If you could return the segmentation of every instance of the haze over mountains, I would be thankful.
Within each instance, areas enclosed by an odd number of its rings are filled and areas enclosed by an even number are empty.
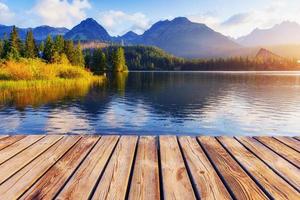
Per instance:
[[[85,20],[70,30],[63,28],[56,28],[48,26],[41,26],[32,29],[36,40],[44,40],[49,34],[53,36],[59,35],[63,35],[68,39],[87,41],[97,41],[109,43],[116,43],[128,45],[143,45],[156,46],[174,55],[182,57],[191,58],[223,57],[237,55],[248,55],[252,47],[259,46],[261,47],[273,45],[293,44],[300,44],[300,25],[293,22],[284,22],[269,29],[262,30],[256,29],[248,35],[234,40],[215,31],[204,24],[192,22],[184,17],[179,17],[172,20],[159,21],[153,25],[141,35],[139,35],[131,31],[122,36],[114,37],[110,36],[106,30],[98,22],[91,18]],[[3,38],[4,34],[9,34],[13,26],[6,26],[0,25],[0,38]],[[29,28],[19,28],[20,37],[24,39]]]
[[[264,46],[279,45],[296,44],[300,44],[300,25],[295,22],[285,21],[280,24],[278,24],[269,29],[256,29],[253,31],[248,35],[238,38],[236,41],[241,44],[245,46],[259,46],[266,45]]]

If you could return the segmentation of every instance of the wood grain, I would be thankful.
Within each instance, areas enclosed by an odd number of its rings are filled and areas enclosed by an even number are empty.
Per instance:
[[[15,174],[2,184],[0,186],[0,199],[16,199],[20,197],[26,190],[30,188],[35,181],[39,178],[57,161],[77,142],[80,137],[76,136],[65,136],[64,138],[56,143],[48,149],[41,155],[31,162],[26,166]]]
[[[297,140],[290,137],[281,136],[281,138],[279,135],[278,137],[274,137],[278,140],[292,148],[299,152],[300,152],[300,141]]]
[[[0,142],[1,140],[2,139],[8,137],[8,135],[0,135]]]
[[[95,146],[92,150],[88,156],[79,168],[68,182],[56,199],[67,200],[67,199],[71,200],[76,199],[88,199],[94,187],[108,160],[114,147],[118,140],[119,136],[103,136]]]
[[[282,200],[289,199],[297,199],[299,196],[297,191],[275,173],[253,154],[244,147],[236,140],[232,138],[226,137],[218,137],[219,140],[225,147],[240,163],[262,186],[273,198]]]
[[[208,154],[210,158],[222,176],[225,180],[227,184],[231,189],[232,192],[237,199],[254,199],[252,200],[261,199],[268,199],[264,193],[256,184],[247,174],[241,167],[228,153],[219,143],[214,137],[202,136],[198,138],[201,143]]]
[[[270,137],[254,137],[262,143],[267,146],[281,156],[289,161],[295,165],[299,168],[300,166],[300,153],[291,148],[275,139]]]
[[[0,152],[0,164],[4,163],[6,161],[10,158],[22,151],[33,144],[45,136],[30,135],[18,141],[7,147],[1,151]]]
[[[195,199],[195,195],[189,178],[186,170],[185,166],[178,144],[176,136],[161,136],[159,142],[160,140],[160,151],[161,159],[162,175],[163,183],[164,199],[168,200],[171,199],[191,199],[189,200]]]
[[[194,180],[197,189],[201,199],[208,200],[231,199],[231,198],[227,190],[208,159],[195,138],[189,137],[180,137],[179,140],[182,147],[183,153],[188,165]]]
[[[159,172],[158,165],[158,154],[156,141],[156,137],[150,137],[142,136],[139,141],[136,159],[134,167],[134,171],[131,185],[130,189],[129,200],[150,200],[154,199],[159,200],[160,198]]]
[[[25,166],[41,154],[60,139],[63,137],[61,136],[46,136],[40,140],[36,143],[32,145],[28,148],[17,155],[13,157],[6,162],[2,163],[0,166],[0,184],[1,184],[7,179]]]
[[[94,194],[92,198],[94,200],[100,200],[104,199],[109,200],[121,200],[125,199],[130,173],[131,168],[133,161],[137,140],[137,136],[129,136],[125,137],[121,137],[120,141],[117,146],[98,185]]]
[[[0,150],[1,150],[20,140],[26,137],[25,135],[14,135],[16,136],[3,137],[0,141]]]
[[[299,153],[297,149],[299,140],[291,137],[268,137],[259,141],[252,137],[201,137],[197,138],[186,136],[162,136],[158,139],[152,136],[142,136],[138,141],[136,136],[76,136],[51,135],[37,136],[29,135],[27,136],[0,136],[0,185],[0,200],[5,199],[58,199],[62,200],[85,199],[167,199],[264,199],[299,199],[300,169],[290,160],[295,160]]]
[[[21,200],[30,199],[53,199],[60,189],[63,187],[67,180],[76,169],[77,167],[82,161],[91,149],[95,143],[101,138],[97,136],[85,136],[84,138],[80,139],[78,143],[71,149],[53,166],[51,168],[46,174],[44,174],[42,178],[37,182],[20,198]]]
[[[283,177],[291,184],[296,188],[299,190],[300,188],[300,176],[295,176],[295,174],[300,174],[300,170],[290,163],[272,151],[256,140],[250,137],[237,137],[236,139],[253,152],[254,154],[265,162],[274,170]]]

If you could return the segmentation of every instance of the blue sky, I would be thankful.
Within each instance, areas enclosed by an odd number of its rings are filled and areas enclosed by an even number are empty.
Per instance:
[[[286,20],[300,22],[300,6],[298,0],[200,0],[101,0],[28,0],[24,1],[16,0],[0,0],[0,24],[4,24],[8,25],[15,24],[21,27],[32,27],[44,24],[54,26],[63,26],[71,28],[85,18],[90,17],[95,19],[108,30],[111,35],[119,35],[131,30],[141,33],[158,20],[171,19],[178,16],[183,16],[187,17],[192,21],[206,24],[217,31],[229,36],[236,37],[247,34],[256,28],[267,28]]]

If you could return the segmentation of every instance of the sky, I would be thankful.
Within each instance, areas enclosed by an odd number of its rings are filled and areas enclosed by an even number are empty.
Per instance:
[[[98,21],[101,25],[105,27],[112,36],[121,35],[130,30],[134,31],[140,34],[150,27],[156,22],[160,20],[172,19],[179,16],[183,16],[189,18],[192,22],[204,23],[215,30],[225,35],[237,38],[238,37],[248,34],[256,28],[264,29],[269,28],[284,21],[294,21],[300,23],[300,4],[299,0],[26,0],[22,1],[18,0],[0,0],[0,24],[9,25],[16,25],[20,27],[35,27],[41,25],[46,25],[71,28],[86,18],[91,17]]]

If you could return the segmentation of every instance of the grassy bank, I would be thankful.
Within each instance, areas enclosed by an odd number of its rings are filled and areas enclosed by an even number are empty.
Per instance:
[[[25,89],[32,88],[59,87],[66,87],[79,85],[83,85],[102,82],[105,78],[100,76],[95,76],[90,72],[81,67],[72,66],[68,63],[64,64],[48,64],[38,59],[22,59],[18,61],[6,61],[0,62],[0,89]]]

